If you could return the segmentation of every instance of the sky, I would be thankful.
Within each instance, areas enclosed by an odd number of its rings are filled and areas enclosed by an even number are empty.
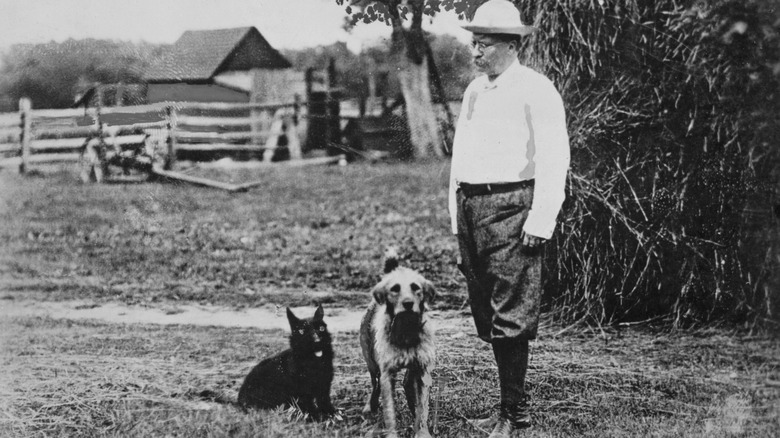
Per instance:
[[[186,30],[197,30],[255,26],[271,45],[279,49],[295,49],[331,44],[337,41],[345,41],[353,52],[390,35],[390,28],[382,23],[358,24],[351,34],[342,29],[345,15],[344,7],[337,5],[335,0],[0,0],[0,52],[17,43],[43,43],[51,41],[61,42],[70,38],[78,39],[89,38],[171,44]],[[459,27],[459,22],[455,14],[445,13],[432,20],[426,18],[424,27],[432,32],[451,34],[465,42],[471,35]]]

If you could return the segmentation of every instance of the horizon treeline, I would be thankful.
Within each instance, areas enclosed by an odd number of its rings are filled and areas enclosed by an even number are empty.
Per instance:
[[[170,45],[93,39],[70,39],[63,42],[52,42],[37,44],[16,44],[0,54],[0,112],[12,112],[18,110],[18,102],[21,97],[31,98],[34,108],[47,109],[67,108],[73,105],[77,97],[95,84],[142,84],[144,71],[154,59],[162,55]],[[369,47],[359,54],[349,51],[343,42],[329,45],[294,50],[286,49],[280,51],[292,63],[295,70],[304,71],[308,68],[325,69],[332,58],[336,67],[340,87],[344,89],[347,97],[357,97],[368,89],[367,76],[370,72],[380,77],[380,91],[393,98],[399,91],[397,81],[390,72],[388,55],[389,49],[381,44]],[[467,47],[450,35],[429,35],[438,67],[444,80],[446,94],[449,99],[458,99],[473,75]]]

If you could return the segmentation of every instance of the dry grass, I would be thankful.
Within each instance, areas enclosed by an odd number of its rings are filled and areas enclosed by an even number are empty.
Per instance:
[[[342,420],[323,424],[306,423],[290,411],[244,412],[232,405],[204,400],[198,395],[207,389],[232,402],[244,376],[258,359],[285,347],[287,333],[236,328],[135,326],[34,318],[2,320],[3,407],[2,428],[5,436],[323,436],[364,436],[371,431],[375,421],[360,414],[369,384],[355,333],[336,333],[334,339],[336,350],[336,375],[332,395]],[[527,436],[702,436],[772,436],[780,424],[780,347],[771,339],[745,339],[723,335],[675,334],[635,330],[625,333],[580,333],[555,337],[549,324],[544,326],[541,339],[533,343],[529,382],[535,426]],[[448,330],[439,334],[440,356],[436,372],[438,408],[436,412],[438,436],[474,436],[476,432],[465,426],[464,418],[489,413],[497,398],[495,372],[490,350],[470,333]],[[400,392],[396,395],[402,414],[400,424],[408,426],[410,419]]]
[[[238,196],[186,186],[162,184],[83,186],[69,170],[24,177],[0,170],[0,298],[9,299],[119,301],[132,305],[175,306],[177,302],[211,303],[239,307],[266,304],[309,305],[319,301],[347,307],[365,304],[365,290],[377,280],[383,246],[399,243],[410,264],[435,282],[441,295],[438,309],[459,308],[463,302],[462,284],[454,269],[455,242],[449,234],[445,205],[446,166],[443,162],[277,171],[242,178],[267,178],[269,185]],[[376,421],[359,414],[369,385],[355,333],[336,333],[336,377],[332,394],[342,420],[324,424],[308,423],[290,411],[244,413],[229,403],[216,403],[199,395],[208,390],[232,402],[243,377],[259,359],[286,347],[285,332],[234,328],[113,324],[32,317],[0,319],[0,436],[167,436],[196,437],[366,436]],[[620,331],[556,326],[547,319],[533,347],[529,380],[535,426],[527,435],[536,437],[733,436],[772,436],[779,426],[780,396],[777,340],[761,337],[749,338],[722,330],[675,333],[635,329]],[[463,418],[490,412],[497,398],[493,353],[468,331],[448,329],[440,333],[436,417],[438,436],[475,436]],[[400,425],[410,424],[407,408],[401,407]]]
[[[4,169],[0,173],[0,276],[14,281],[13,291],[22,293],[45,291],[49,299],[87,298],[120,300],[130,304],[170,300],[178,300],[254,306],[269,303],[304,305],[312,303],[301,291],[328,292],[323,302],[349,302],[356,299],[350,292],[365,292],[379,277],[383,247],[397,245],[405,258],[438,285],[443,300],[460,306],[457,271],[454,264],[456,244],[449,231],[446,203],[447,162],[406,165],[390,164],[244,171],[212,172],[215,178],[268,181],[247,193],[233,195],[186,185],[149,183],[128,185],[85,186],[78,183],[70,169],[24,179]]]

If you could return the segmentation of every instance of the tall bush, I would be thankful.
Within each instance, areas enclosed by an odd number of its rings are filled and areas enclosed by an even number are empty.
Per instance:
[[[561,0],[555,1],[516,1],[524,17],[543,30],[526,42],[525,61],[548,73],[560,87],[568,108],[573,155],[569,198],[560,230],[548,256],[547,302],[566,320],[587,320],[604,323],[669,316],[679,325],[726,320],[755,323],[778,318],[778,263],[777,218],[771,215],[778,195],[780,88],[780,2],[773,0],[656,1],[638,0],[606,1]]]

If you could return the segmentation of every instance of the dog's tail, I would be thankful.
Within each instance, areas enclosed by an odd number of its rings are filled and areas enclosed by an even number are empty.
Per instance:
[[[399,265],[399,257],[397,248],[393,247],[389,247],[385,250],[384,257],[384,273],[389,273],[396,269]]]

